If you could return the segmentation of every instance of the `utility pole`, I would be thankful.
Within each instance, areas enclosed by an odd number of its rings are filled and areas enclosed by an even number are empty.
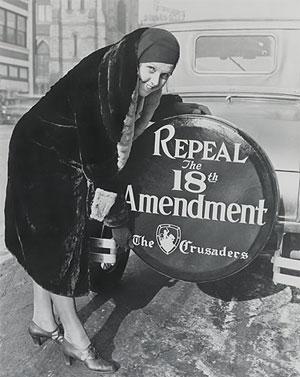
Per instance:
[[[94,25],[94,29],[95,33],[94,38],[94,42],[95,50],[99,49],[98,48],[99,43],[98,32],[98,0],[95,0],[95,10]]]
[[[59,64],[59,74],[61,78],[63,74],[63,34],[62,15],[62,0],[59,1],[58,21],[58,35],[59,53],[59,58],[58,56]]]
[[[37,51],[36,28],[36,0],[32,0],[32,78],[33,76],[32,83],[32,93],[35,94],[36,92],[36,55]]]

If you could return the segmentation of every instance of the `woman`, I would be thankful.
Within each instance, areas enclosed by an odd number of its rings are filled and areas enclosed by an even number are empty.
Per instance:
[[[112,228],[113,236],[120,246],[126,246],[130,235],[127,225],[128,217],[124,199],[124,190],[118,176],[128,159],[133,141],[144,131],[160,103],[162,88],[174,70],[179,57],[179,44],[171,33],[158,29],[138,29],[124,37],[120,42],[96,51],[84,59],[52,87],[50,91],[17,123],[10,142],[7,191],[5,213],[5,238],[7,247],[33,279],[34,305],[33,318],[28,331],[38,345],[50,338],[60,343],[68,365],[73,358],[82,361],[89,369],[105,372],[116,371],[115,365],[97,355],[76,313],[74,297],[87,294],[89,289],[87,242],[87,225],[89,218],[101,221]],[[165,116],[162,110],[168,103],[169,109],[177,101],[176,97],[166,99],[156,112],[161,116]],[[53,305],[64,327],[64,337],[60,334],[53,313]]]

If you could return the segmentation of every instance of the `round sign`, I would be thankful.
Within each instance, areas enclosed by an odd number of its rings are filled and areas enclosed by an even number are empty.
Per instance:
[[[250,263],[267,242],[276,219],[278,207],[278,192],[275,175],[268,159],[260,147],[247,135],[223,120],[210,116],[183,115],[166,119],[151,126],[134,144],[132,152],[122,175],[131,183],[127,185],[125,199],[132,212],[133,245],[135,253],[156,270],[168,276],[183,280],[204,282],[223,278],[240,270]]]

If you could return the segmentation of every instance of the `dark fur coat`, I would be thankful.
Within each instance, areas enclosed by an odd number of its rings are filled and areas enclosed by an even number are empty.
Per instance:
[[[8,169],[8,180],[5,210],[5,239],[7,247],[36,282],[46,289],[57,294],[68,296],[79,296],[87,293],[89,289],[87,246],[87,226],[90,210],[90,200],[94,188],[98,187],[105,190],[117,192],[121,199],[124,188],[120,180],[117,165],[117,144],[121,136],[123,121],[128,110],[137,79],[137,44],[144,29],[139,29],[125,37],[118,43],[96,51],[84,59],[52,87],[50,91],[16,124],[10,143]],[[126,220],[120,208],[122,200],[118,199],[108,215],[111,227],[120,225]],[[157,113],[161,118],[165,115],[160,105]]]

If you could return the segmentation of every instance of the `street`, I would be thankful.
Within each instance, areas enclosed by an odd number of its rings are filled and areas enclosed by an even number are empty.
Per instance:
[[[6,258],[8,254],[5,249],[4,240],[4,207],[5,193],[7,178],[7,165],[8,147],[10,136],[14,127],[10,125],[0,125],[0,261]]]
[[[258,258],[248,268],[233,276],[214,283],[198,284],[175,280],[158,274],[132,253],[122,283],[114,289],[97,294],[92,292],[87,296],[78,299],[79,315],[93,342],[104,358],[115,361],[121,366],[115,376],[132,377],[300,377],[300,300],[295,289],[281,285],[275,286],[272,281],[272,266],[268,258]],[[1,341],[0,377],[52,377],[97,376],[77,361],[70,367],[64,365],[62,354],[57,344],[49,341],[39,348],[33,344],[27,332],[27,327],[32,315],[32,296],[30,279],[13,257],[7,259],[3,241],[3,214],[6,179],[6,164],[9,138],[13,127],[0,126],[0,155],[1,159],[0,194],[1,255],[2,259],[0,279]]]

